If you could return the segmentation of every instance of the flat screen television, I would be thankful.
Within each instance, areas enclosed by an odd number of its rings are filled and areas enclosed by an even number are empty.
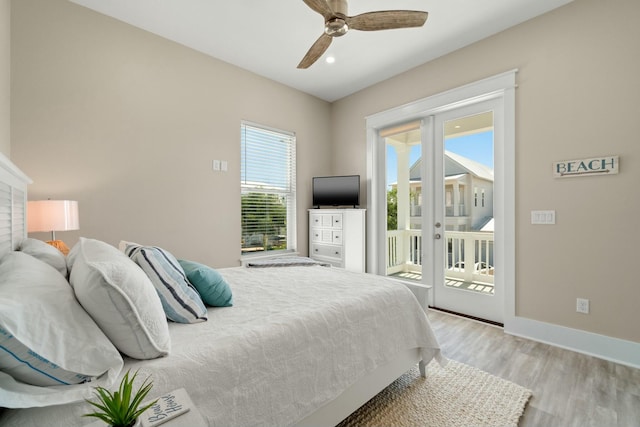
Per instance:
[[[312,183],[313,207],[328,206],[353,206],[354,208],[359,205],[360,179],[360,175],[351,175],[347,176],[336,176],[314,177]]]

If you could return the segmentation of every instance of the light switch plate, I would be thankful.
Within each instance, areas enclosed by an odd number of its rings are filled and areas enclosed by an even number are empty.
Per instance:
[[[531,212],[531,224],[551,225],[555,224],[555,210],[536,210]]]

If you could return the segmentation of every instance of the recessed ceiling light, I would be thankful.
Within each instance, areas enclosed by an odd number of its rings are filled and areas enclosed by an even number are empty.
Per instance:
[[[335,61],[335,57],[331,56],[329,56],[326,58],[326,62],[330,64],[334,63]]]

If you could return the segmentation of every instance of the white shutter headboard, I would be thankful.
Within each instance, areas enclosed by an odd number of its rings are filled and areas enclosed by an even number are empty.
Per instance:
[[[6,252],[16,249],[23,238],[27,236],[26,217],[27,185],[33,181],[28,177],[4,155],[0,152],[0,257]]]

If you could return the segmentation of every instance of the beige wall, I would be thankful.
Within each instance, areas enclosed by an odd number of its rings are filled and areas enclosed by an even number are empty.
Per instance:
[[[10,0],[0,0],[0,152],[9,158],[10,154],[10,82],[11,84],[10,75]]]
[[[640,2],[633,0],[606,2],[599,0],[577,0],[562,8],[410,71],[334,103],[332,110],[333,142],[333,171],[366,174],[366,150],[365,117],[431,95],[511,69],[518,68],[516,100],[516,307],[518,316],[633,341],[640,342],[640,317],[637,305],[640,300],[640,283],[636,269],[640,231],[638,224],[640,171],[640,102],[640,56],[637,52],[640,29],[636,19],[640,13]],[[553,161],[594,157],[601,155],[620,155],[621,173],[615,176],[554,179],[551,174]],[[556,226],[531,226],[530,210],[556,209]],[[591,315],[575,313],[576,297],[590,298]]]
[[[35,181],[30,187],[30,199],[53,198],[78,199],[81,231],[60,233],[57,237],[72,245],[80,235],[100,239],[116,245],[120,239],[165,247],[179,257],[196,260],[215,266],[235,266],[240,258],[240,123],[243,119],[296,133],[299,198],[298,247],[307,254],[307,209],[311,204],[309,191],[311,176],[330,173],[330,104],[64,0],[19,0],[12,3],[12,70],[13,76],[12,129],[13,133],[12,160]],[[228,160],[229,173],[212,172],[212,159]]]
[[[639,92],[640,56],[635,53],[640,27],[636,25],[640,4],[635,0],[577,0],[562,8],[329,105],[324,102],[62,0],[21,0],[12,2],[12,160],[34,179],[30,198],[74,198],[80,201],[82,231],[60,234],[71,245],[80,234],[116,243],[122,238],[166,247],[181,257],[195,259],[216,266],[236,265],[239,252],[239,122],[245,119],[298,133],[299,247],[306,254],[307,234],[306,208],[310,205],[309,183],[312,176],[329,173],[367,173],[364,117],[514,68],[519,68],[516,113],[516,300],[518,316],[640,342],[636,305],[640,298],[635,262],[640,232],[636,219],[640,206],[637,186],[640,181],[640,105],[635,98]],[[552,179],[551,162],[611,154],[621,155],[621,172],[618,176]],[[544,227],[530,225],[531,209],[556,209],[557,225]],[[591,315],[575,314],[575,297],[591,299]],[[211,172],[211,159],[227,159],[231,170],[225,174]],[[0,2],[0,18],[7,6]]]

